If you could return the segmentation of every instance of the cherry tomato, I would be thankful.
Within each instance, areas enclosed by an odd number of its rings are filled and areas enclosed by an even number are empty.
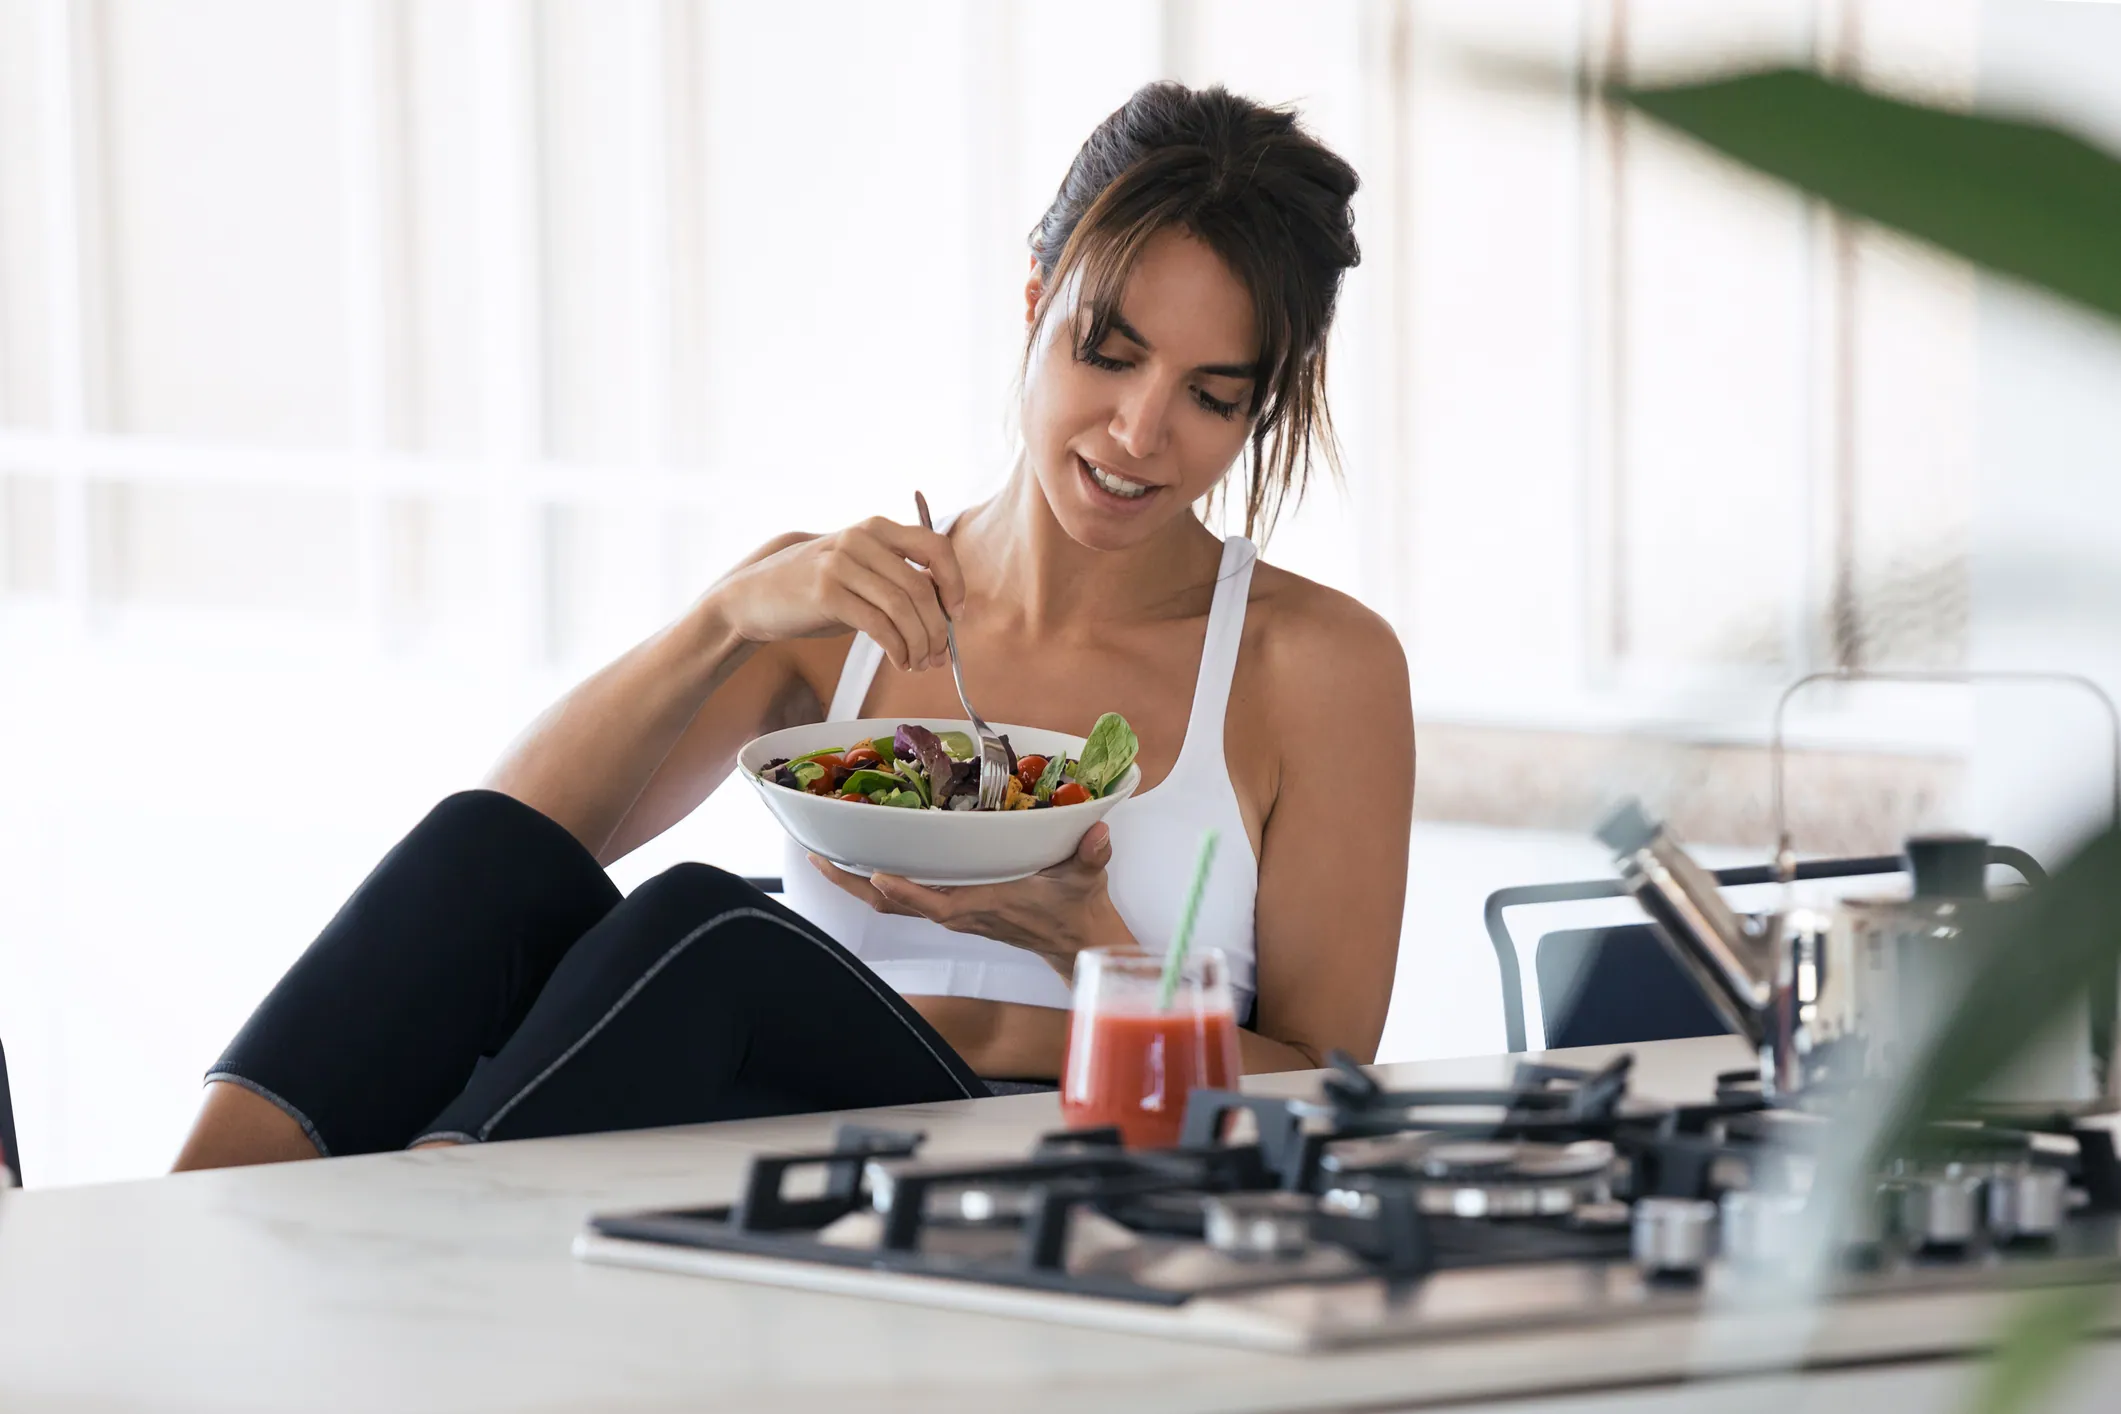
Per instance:
[[[851,769],[880,765],[881,757],[872,747],[864,745],[856,747],[846,752],[843,758],[844,765]]]
[[[1092,798],[1084,786],[1076,782],[1069,782],[1057,788],[1051,796],[1051,804],[1055,806],[1064,806],[1088,802]]]
[[[1019,757],[1018,778],[1020,783],[1027,792],[1033,790],[1048,764],[1048,758],[1036,755]]]
[[[822,757],[814,758],[812,763],[824,769],[823,773],[808,788],[810,793],[827,795],[836,793],[839,773],[845,768],[845,762],[837,755],[828,755]]]
[[[867,796],[858,791],[850,790],[839,793],[839,799],[864,803],[870,803]]]

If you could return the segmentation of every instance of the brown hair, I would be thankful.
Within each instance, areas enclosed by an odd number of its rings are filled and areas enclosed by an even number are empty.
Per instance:
[[[1349,203],[1360,182],[1351,166],[1298,126],[1294,111],[1257,104],[1217,86],[1197,91],[1171,81],[1146,84],[1098,126],[1078,151],[1055,198],[1029,238],[1044,282],[1026,359],[1059,290],[1081,278],[1076,355],[1096,350],[1111,327],[1124,285],[1144,245],[1164,228],[1180,227],[1215,251],[1250,291],[1262,338],[1249,415],[1254,421],[1243,475],[1246,535],[1269,532],[1283,504],[1299,501],[1311,475],[1314,453],[1337,472],[1338,454],[1325,395],[1325,343],[1345,271],[1360,261]]]

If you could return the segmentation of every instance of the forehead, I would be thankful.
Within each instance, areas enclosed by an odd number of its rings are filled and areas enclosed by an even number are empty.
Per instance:
[[[1168,228],[1151,237],[1138,254],[1117,303],[1122,317],[1161,354],[1189,365],[1253,362],[1259,355],[1258,321],[1251,294],[1230,266],[1204,242],[1183,229]]]

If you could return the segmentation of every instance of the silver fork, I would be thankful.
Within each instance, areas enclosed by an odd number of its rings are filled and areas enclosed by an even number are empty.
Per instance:
[[[977,800],[978,809],[990,811],[999,810],[1005,799],[1009,776],[1008,749],[988,724],[971,706],[963,684],[959,652],[954,633],[954,625],[938,591],[938,602],[946,622],[946,632],[953,677],[962,708],[975,730],[980,748],[980,777]],[[916,490],[916,503],[922,526],[932,532],[933,524],[924,495]]]

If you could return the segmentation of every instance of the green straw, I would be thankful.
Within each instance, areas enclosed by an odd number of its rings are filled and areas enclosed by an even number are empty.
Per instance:
[[[1185,960],[1187,956],[1219,839],[1219,832],[1211,827],[1203,835],[1189,892],[1171,945],[1167,953],[1158,993],[1158,1011],[1169,1010],[1173,1003]]]

